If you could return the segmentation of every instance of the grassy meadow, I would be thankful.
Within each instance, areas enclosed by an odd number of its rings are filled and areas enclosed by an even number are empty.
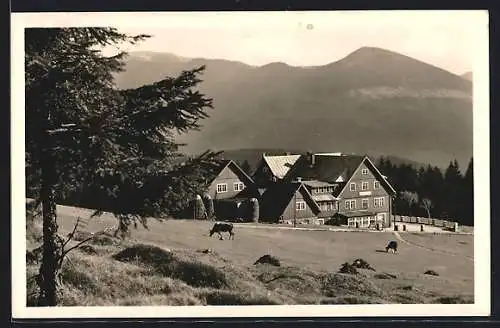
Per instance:
[[[473,303],[474,284],[473,245],[473,235],[399,233],[409,244],[401,243],[398,254],[385,253],[384,248],[389,240],[397,240],[392,232],[347,232],[313,231],[237,226],[235,240],[219,240],[216,236],[208,237],[211,222],[183,220],[166,220],[160,223],[151,218],[148,229],[132,229],[131,237],[123,241],[108,235],[100,236],[81,248],[70,253],[70,260],[65,263],[61,276],[63,290],[61,305],[67,306],[86,305],[228,305],[285,304],[452,303]],[[65,235],[72,230],[78,216],[86,220],[92,211],[60,206],[58,210],[60,234]],[[109,215],[91,219],[77,239],[83,239],[88,232],[99,231],[116,224],[116,219]],[[39,264],[30,262],[27,266],[28,287],[27,304],[34,305],[38,289],[32,277],[37,273]],[[338,273],[342,264],[359,258],[368,262],[375,270],[358,269],[358,274]],[[27,239],[28,251],[39,245],[40,223],[35,221],[28,229]],[[266,253],[277,257],[282,264],[278,267],[266,264],[253,265],[255,261]],[[423,274],[428,270],[434,271],[437,275]]]

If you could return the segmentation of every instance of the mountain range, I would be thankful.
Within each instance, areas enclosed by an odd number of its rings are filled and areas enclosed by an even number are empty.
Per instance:
[[[179,141],[188,144],[183,150],[188,154],[198,153],[207,149],[228,150],[273,148],[278,149],[298,149],[303,151],[328,152],[366,153],[374,156],[391,155],[422,163],[428,163],[443,167],[456,158],[464,170],[472,153],[472,82],[468,79],[410,57],[388,50],[372,47],[363,47],[341,59],[326,65],[307,67],[296,67],[280,62],[259,66],[253,66],[240,62],[219,59],[185,58],[167,53],[139,52],[129,54],[126,70],[115,77],[118,88],[131,88],[156,81],[202,65],[207,66],[199,89],[214,100],[214,110],[210,110],[210,118],[203,120],[201,131],[193,132],[180,136]]]

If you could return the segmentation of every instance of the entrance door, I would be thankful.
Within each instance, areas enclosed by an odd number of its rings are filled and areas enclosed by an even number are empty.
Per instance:
[[[377,216],[377,222],[382,223],[384,226],[386,222],[387,213],[378,213]]]

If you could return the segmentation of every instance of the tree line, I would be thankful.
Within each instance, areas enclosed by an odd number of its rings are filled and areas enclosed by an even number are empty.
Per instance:
[[[463,174],[456,159],[451,161],[444,172],[439,167],[429,165],[417,168],[409,164],[394,165],[389,158],[382,157],[377,161],[377,166],[396,190],[397,194],[395,198],[393,212],[398,215],[418,216],[447,219],[466,225],[474,225],[473,175],[473,158],[471,158],[465,171]]]

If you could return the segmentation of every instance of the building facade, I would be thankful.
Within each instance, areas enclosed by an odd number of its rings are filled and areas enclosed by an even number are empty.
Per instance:
[[[277,160],[269,156],[264,156],[254,176],[259,183],[258,187],[264,188],[265,192],[261,196],[262,202],[266,205],[266,209],[261,215],[278,215],[267,207],[275,206],[269,200],[279,196],[270,196],[285,191],[284,185],[289,184],[302,185],[307,192],[303,193],[296,199],[295,206],[288,207],[281,214],[284,220],[296,220],[299,215],[301,220],[307,217],[329,220],[336,220],[339,224],[359,228],[376,227],[387,227],[391,225],[392,203],[392,198],[396,193],[394,189],[367,156],[340,154],[342,153],[322,153],[317,154],[277,156]],[[312,205],[307,206],[311,211],[303,210],[303,201],[300,197],[307,199]],[[281,209],[283,205],[275,205]],[[289,194],[286,199],[291,201]],[[276,220],[270,217],[266,220]]]

